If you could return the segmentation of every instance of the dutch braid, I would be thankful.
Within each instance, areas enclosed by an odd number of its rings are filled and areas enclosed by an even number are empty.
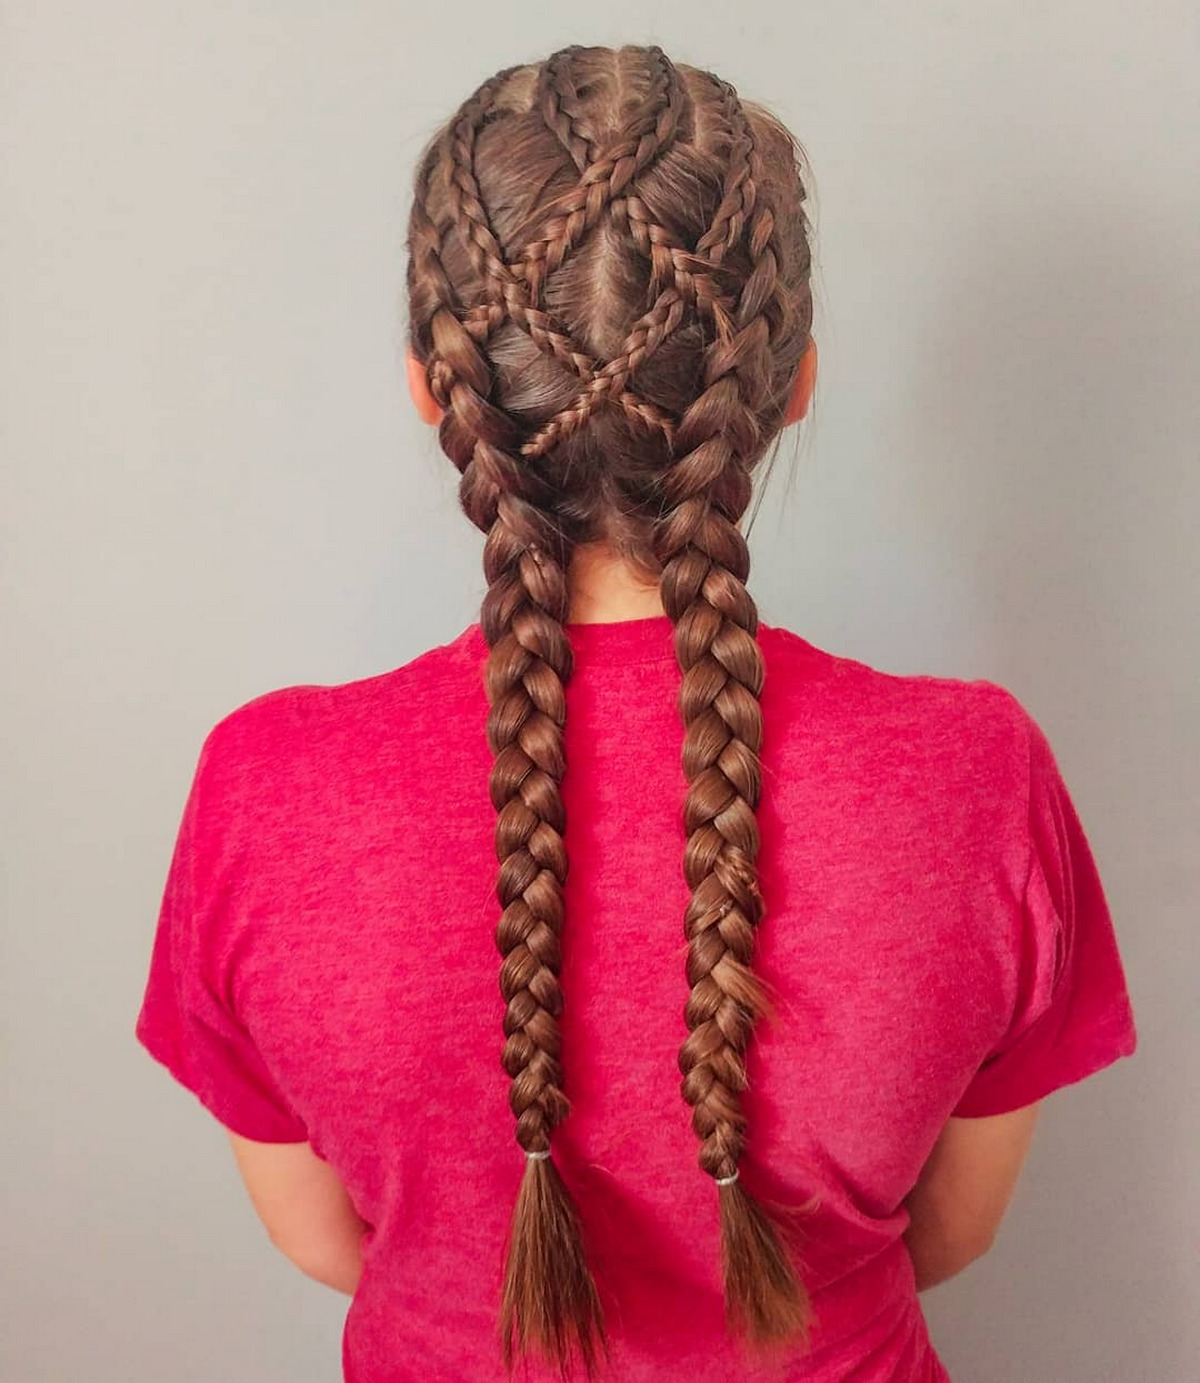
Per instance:
[[[752,970],[757,928],[765,913],[757,872],[763,668],[741,519],[752,496],[751,470],[781,418],[781,390],[795,370],[808,325],[790,298],[807,301],[807,247],[797,209],[804,190],[777,170],[776,194],[794,199],[788,238],[777,225],[757,137],[733,87],[710,74],[679,71],[659,48],[603,50],[571,46],[536,68],[509,68],[482,84],[429,147],[419,168],[409,234],[412,337],[443,415],[439,440],[460,473],[461,507],[483,533],[487,589],[482,608],[500,916],[496,931],[504,1012],[502,1062],[525,1165],[508,1238],[498,1324],[503,1361],[538,1347],[565,1371],[576,1346],[589,1373],[607,1344],[602,1306],[584,1256],[582,1219],[550,1154],[553,1131],[569,1113],[561,1055],[561,957],[567,860],[562,792],[566,690],[571,674],[568,569],[575,546],[625,526],[660,572],[663,605],[675,628],[688,791],[684,807],[688,1002],[679,1065],[704,1171],[718,1181],[726,1305],[730,1320],[761,1344],[807,1334],[810,1305],[774,1221],[737,1177],[748,1134],[741,1102],[753,1022],[768,1011],[765,989]],[[621,314],[605,318],[606,337],[582,329],[612,308],[605,295],[576,307],[551,280],[600,230]],[[476,167],[489,125],[517,120],[521,194],[487,204]],[[703,185],[711,215],[689,235],[677,188]],[[524,187],[563,187],[536,205],[524,206]],[[601,437],[609,471],[597,472]],[[501,137],[488,155],[505,163]]]
[[[727,1308],[755,1340],[775,1340],[808,1331],[811,1304],[770,1219],[737,1178],[747,1133],[740,1096],[747,1086],[745,1058],[753,1023],[767,1010],[766,993],[751,969],[756,929],[765,912],[756,866],[760,838],[755,813],[760,800],[763,662],[756,636],[759,615],[745,584],[750,564],[748,545],[737,524],[753,495],[749,464],[759,453],[762,382],[770,377],[770,327],[764,308],[774,293],[776,270],[770,209],[755,206],[759,162],[750,131],[732,88],[720,83],[733,138],[725,194],[710,229],[697,246],[719,261],[746,231],[752,266],[734,311],[731,331],[720,334],[706,353],[703,391],[685,413],[675,434],[676,460],[662,480],[668,508],[657,537],[664,608],[676,626],[676,653],[683,677],[678,706],[686,729],[683,762],[689,787],[684,810],[684,873],[692,894],[685,916],[690,994],[684,1011],[689,1034],[679,1053],[683,1097],[692,1107],[701,1168],[719,1182]]]
[[[510,1233],[499,1321],[502,1358],[510,1369],[516,1353],[537,1345],[563,1361],[576,1341],[590,1373],[604,1338],[602,1308],[585,1259],[579,1214],[548,1152],[551,1131],[570,1111],[562,1086],[559,981],[567,863],[561,783],[564,771],[565,688],[573,661],[563,626],[569,605],[566,569],[571,547],[549,516],[553,495],[532,469],[516,462],[519,431],[511,418],[489,401],[492,377],[477,338],[485,339],[492,319],[475,319],[475,332],[444,307],[431,318],[432,340],[437,367],[430,377],[446,411],[441,430],[442,446],[461,473],[460,496],[464,512],[485,533],[484,568],[488,583],[480,622],[489,651],[485,676],[489,705],[487,736],[494,760],[488,788],[497,814],[495,841],[499,865],[497,895],[502,911],[495,935],[502,961],[499,987],[506,1004],[502,1064],[509,1077],[517,1141],[527,1155]],[[473,158],[474,140],[460,120],[450,154],[452,183],[463,195],[450,199],[463,242],[475,247],[476,264],[493,291],[504,284],[507,267],[478,197],[472,167],[458,168],[459,159]],[[474,129],[485,96],[468,115]]]

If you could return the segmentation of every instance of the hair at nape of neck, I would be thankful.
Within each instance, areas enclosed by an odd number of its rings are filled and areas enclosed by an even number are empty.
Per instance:
[[[749,1131],[742,1103],[747,1048],[767,1000],[753,969],[755,934],[765,909],[757,878],[763,671],[742,518],[751,500],[753,472],[784,425],[802,415],[812,386],[810,248],[800,147],[779,121],[715,74],[671,61],[660,47],[574,47],[496,73],[473,92],[430,141],[418,164],[408,238],[408,293],[413,393],[459,475],[462,510],[484,534],[482,612],[496,826],[499,982],[505,1006],[502,1055],[518,1145],[526,1152],[507,1243],[498,1325],[503,1359],[540,1351],[565,1372],[577,1352],[590,1373],[608,1338],[576,1207],[550,1152],[552,1132],[569,1114],[560,1055],[560,953],[567,868],[561,786],[573,553],[604,549],[657,576],[660,604],[675,626],[688,785],[683,866],[690,896],[682,921],[688,948],[687,1036],[680,1050],[681,1092],[697,1137],[699,1165],[718,1185],[724,1290],[730,1327],[760,1345],[807,1344],[811,1302],[785,1238],[785,1211],[760,1203],[741,1176]]]

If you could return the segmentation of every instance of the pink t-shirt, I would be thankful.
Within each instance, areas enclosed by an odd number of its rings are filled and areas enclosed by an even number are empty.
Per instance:
[[[664,617],[568,628],[577,659],[567,695],[567,917],[563,956],[565,1085],[573,1112],[553,1135],[554,1158],[579,1202],[611,1338],[614,1383],[726,1383],[730,1379],[927,1383],[948,1377],[930,1342],[903,1233],[909,1218],[902,1205],[948,1116],[990,1115],[1032,1102],[1135,1051],[1137,1035],[1113,926],[1091,851],[1044,734],[1011,692],[990,681],[889,673],[822,650],[782,627],[760,626],[766,668],[760,862],[766,907],[755,966],[772,988],[779,1016],[757,1026],[750,1054],[745,1185],[791,1205],[819,1196],[803,1267],[817,1311],[812,1352],[774,1372],[749,1365],[725,1332],[719,1270],[718,1193],[701,1169],[676,1061],[686,1031],[681,742],[671,623]],[[504,1236],[523,1166],[503,1071],[495,876],[481,629],[476,625],[394,671],[336,686],[298,685],[267,692],[227,714],[205,737],[167,879],[136,1037],[227,1127],[257,1141],[308,1141],[338,1172],[365,1221],[364,1273],[345,1320],[342,1351],[346,1383],[500,1382],[496,1324]]]

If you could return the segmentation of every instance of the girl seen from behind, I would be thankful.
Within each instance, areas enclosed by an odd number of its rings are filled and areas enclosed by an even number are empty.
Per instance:
[[[353,1295],[343,1341],[344,1376],[355,1383],[552,1377],[575,1366],[611,1380],[944,1379],[916,1294],[973,1261],[990,1243],[1012,1193],[1040,1098],[1133,1052],[1137,1037],[1114,931],[1092,853],[1046,737],[1015,696],[993,682],[888,674],[759,619],[744,526],[756,476],[783,429],[806,415],[814,386],[810,230],[800,148],[779,121],[712,73],[633,47],[567,49],[486,80],[436,133],[419,162],[409,229],[410,382],[417,407],[461,475],[461,507],[484,536],[481,619],[403,667],[352,683],[278,688],[224,716],[205,739],[171,867],[138,1036],[229,1127],[248,1186],[278,1243],[310,1243],[290,1257]]]

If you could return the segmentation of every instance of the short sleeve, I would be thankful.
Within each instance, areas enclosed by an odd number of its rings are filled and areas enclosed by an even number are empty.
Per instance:
[[[1015,1004],[1005,1035],[983,1061],[952,1113],[959,1117],[985,1116],[1019,1108],[1103,1069],[1137,1049],[1137,1032],[1114,925],[1094,856],[1048,740],[1033,718],[1021,708],[1028,738],[1028,873],[1023,898]]]
[[[210,733],[201,750],[178,830],[159,909],[148,974],[135,1030],[137,1041],[231,1131],[262,1142],[306,1142],[307,1127],[282,1094],[248,1032],[222,996],[231,988],[221,975],[216,938],[225,932],[236,891],[228,885],[229,837],[236,827],[231,810],[210,787],[214,734]]]

